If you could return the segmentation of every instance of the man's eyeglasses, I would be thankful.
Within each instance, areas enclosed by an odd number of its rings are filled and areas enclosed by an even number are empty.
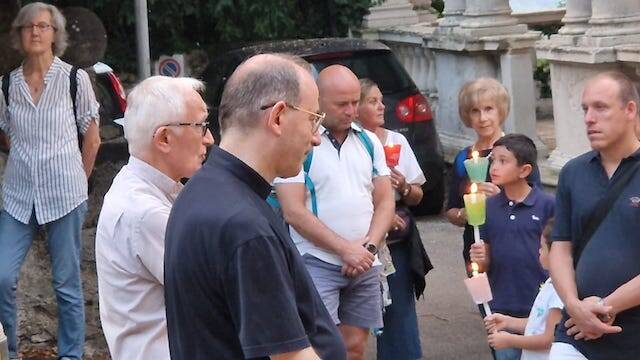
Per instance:
[[[203,122],[199,123],[184,123],[168,124],[164,125],[167,126],[185,126],[200,127],[201,129],[201,134],[203,137],[207,135],[206,134],[208,129],[209,122]]]
[[[20,27],[23,32],[29,31],[33,32],[37,29],[40,33],[45,32],[52,28],[55,30],[55,29],[56,28],[49,24],[42,22],[41,23],[35,24],[24,25]]]
[[[285,105],[289,108],[309,114],[311,116],[310,120],[312,121],[312,133],[316,133],[323,120],[325,119],[326,115],[325,113],[316,113],[299,107],[285,102]],[[273,103],[273,104],[261,106],[259,110],[265,110],[274,106],[277,103]]]

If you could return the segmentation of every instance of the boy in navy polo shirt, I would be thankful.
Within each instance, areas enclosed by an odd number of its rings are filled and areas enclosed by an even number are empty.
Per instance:
[[[493,300],[490,304],[492,311],[515,317],[527,317],[541,284],[549,277],[538,261],[541,234],[547,220],[553,216],[554,198],[538,187],[532,187],[527,181],[527,177],[536,165],[537,153],[535,145],[531,139],[521,134],[509,134],[495,142],[492,152],[492,160],[490,171],[492,182],[500,187],[501,191],[496,195],[487,199],[487,220],[481,231],[485,244],[472,244],[469,257],[487,272],[493,295]],[[520,349],[503,349],[495,352],[495,359],[520,359]]]

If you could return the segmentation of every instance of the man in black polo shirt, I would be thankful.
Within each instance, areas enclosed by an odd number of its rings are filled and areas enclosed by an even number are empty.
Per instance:
[[[635,135],[634,130],[639,99],[637,91],[628,77],[618,72],[606,72],[598,75],[587,82],[582,98],[587,135],[593,150],[568,162],[561,172],[558,185],[555,212],[556,220],[552,235],[553,243],[550,254],[550,268],[554,286],[565,304],[564,317],[556,331],[556,337],[549,359],[638,359],[640,352],[640,170],[628,183],[601,224],[587,243],[581,237],[587,219],[600,199],[606,195],[622,174],[640,161],[640,142]],[[583,249],[574,268],[572,250],[583,245]]]
[[[222,140],[219,148],[213,148],[206,164],[187,184],[174,204],[166,230],[165,273],[165,292],[169,345],[172,359],[240,359],[244,358],[273,359],[346,359],[346,351],[340,335],[317,292],[301,258],[281,220],[265,201],[274,177],[292,177],[299,172],[307,152],[320,143],[317,129],[324,115],[318,114],[318,90],[308,69],[303,69],[301,60],[286,55],[264,54],[250,58],[238,67],[229,79],[224,89],[219,111]]]

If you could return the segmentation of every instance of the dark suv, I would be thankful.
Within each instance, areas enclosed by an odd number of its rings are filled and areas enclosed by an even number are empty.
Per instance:
[[[428,181],[423,185],[424,194],[423,201],[413,209],[417,215],[436,214],[441,211],[444,197],[444,188],[443,179],[444,163],[438,136],[429,104],[405,70],[388,47],[380,42],[357,39],[331,38],[327,39],[293,40],[262,43],[229,51],[212,59],[202,76],[207,85],[206,101],[210,108],[210,121],[214,135],[219,138],[217,115],[222,90],[227,79],[233,71],[244,59],[259,53],[284,52],[300,56],[312,64],[314,77],[324,68],[332,64],[341,64],[347,66],[360,78],[369,78],[378,84],[384,96],[385,109],[385,127],[400,132],[407,138],[415,153]]]

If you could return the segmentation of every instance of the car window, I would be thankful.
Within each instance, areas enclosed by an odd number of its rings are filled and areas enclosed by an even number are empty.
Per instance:
[[[314,76],[323,69],[328,66],[334,64],[341,64],[348,67],[355,73],[358,78],[369,78],[378,84],[383,94],[388,94],[415,87],[413,82],[402,66],[394,56],[389,51],[378,51],[374,52],[362,52],[354,53],[346,57],[315,60],[311,56],[307,60],[311,62],[314,68]]]

